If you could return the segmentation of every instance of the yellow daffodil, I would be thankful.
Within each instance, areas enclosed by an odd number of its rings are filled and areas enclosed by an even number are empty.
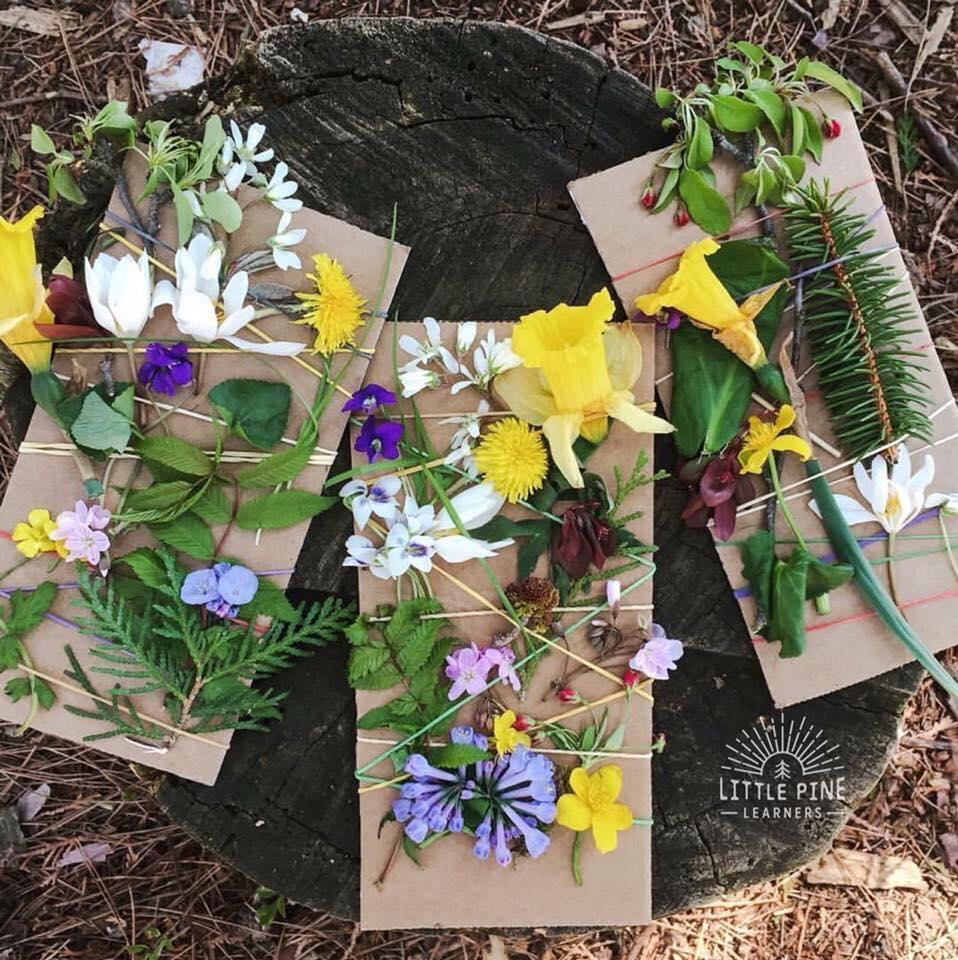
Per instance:
[[[617,764],[607,764],[591,775],[582,767],[574,768],[568,781],[572,791],[559,797],[556,810],[556,823],[578,832],[591,828],[596,846],[601,854],[616,850],[618,839],[617,832],[629,829],[633,824],[633,816],[629,807],[617,801],[622,787],[622,770]]]
[[[327,356],[349,344],[354,344],[356,332],[363,324],[366,301],[354,287],[341,264],[326,254],[320,254],[313,257],[315,273],[306,275],[315,283],[316,292],[297,293],[297,297],[307,305],[303,318],[294,322],[311,325],[317,331],[313,351]]]
[[[594,295],[587,306],[572,306],[562,303],[548,311],[540,310],[522,317],[512,336],[512,349],[524,364],[496,376],[493,388],[501,400],[520,418],[541,427],[556,465],[573,488],[584,484],[572,445],[580,435],[593,443],[603,440],[609,428],[609,417],[619,420],[636,432],[661,433],[673,431],[672,425],[648,412],[653,404],[636,404],[631,388],[641,374],[642,349],[630,326],[608,325],[615,311],[610,293],[605,288]]]
[[[43,214],[43,208],[37,205],[17,222],[10,222],[0,216],[0,263],[2,267],[2,281],[0,285],[0,338],[32,373],[48,370],[51,359],[51,343],[40,335],[36,328],[36,323],[53,323],[53,316],[46,304],[46,292],[42,284],[41,269],[37,262],[33,232],[36,222]]]
[[[785,404],[779,409],[774,423],[756,416],[749,417],[749,428],[739,455],[742,473],[751,473],[760,474],[773,451],[789,451],[795,453],[804,461],[809,459],[812,451],[808,443],[797,435],[784,433],[795,423],[796,415],[792,406]]]
[[[541,487],[548,471],[548,458],[540,432],[513,416],[493,424],[483,436],[474,456],[478,469],[511,504],[525,499],[533,492]]]
[[[755,318],[774,295],[780,284],[749,297],[739,306],[708,264],[707,257],[721,248],[711,236],[693,243],[683,252],[677,270],[666,279],[655,293],[640,295],[634,302],[635,308],[648,315],[654,315],[666,307],[673,307],[685,314],[698,326],[713,332],[713,336],[753,370],[765,366],[768,361],[755,327]]]
[[[12,531],[11,538],[17,545],[17,549],[23,556],[32,559],[40,553],[57,552],[61,558],[65,558],[67,554],[67,547],[63,541],[55,541],[50,538],[50,534],[57,526],[47,509],[36,508],[30,511],[26,522],[17,523]]]
[[[493,724],[493,737],[498,756],[502,756],[513,751],[515,747],[521,745],[527,747],[531,747],[531,738],[528,734],[516,728],[517,717],[514,711],[506,710],[495,718]]]

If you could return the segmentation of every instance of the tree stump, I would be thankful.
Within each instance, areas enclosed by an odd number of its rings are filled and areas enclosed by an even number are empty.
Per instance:
[[[609,279],[567,193],[566,183],[667,143],[649,89],[583,49],[515,27],[484,23],[379,19],[322,22],[268,32],[220,98],[234,103],[241,119],[263,121],[278,155],[288,161],[308,205],[383,234],[398,204],[398,239],[414,248],[393,305],[400,319],[500,320],[561,301],[582,302]],[[826,850],[843,817],[766,822],[720,815],[719,783],[728,743],[760,717],[774,713],[742,619],[706,530],[686,530],[679,517],[685,493],[666,480],[656,494],[656,617],[688,650],[673,680],[656,685],[655,728],[667,735],[667,751],[654,760],[654,907],[660,916],[796,867]],[[345,648],[339,644],[288,671],[285,717],[265,734],[237,734],[215,788],[168,779],[159,792],[166,810],[212,850],[260,882],[300,903],[347,918],[358,911],[358,814],[354,768],[355,709],[345,678]],[[920,675],[914,665],[785,713],[817,725],[842,751],[848,811],[875,783],[895,742],[897,718]],[[341,509],[316,518],[293,580],[300,590],[329,590],[355,597],[355,577],[340,566],[351,518]],[[668,466],[672,453],[666,441],[658,447],[658,466]]]

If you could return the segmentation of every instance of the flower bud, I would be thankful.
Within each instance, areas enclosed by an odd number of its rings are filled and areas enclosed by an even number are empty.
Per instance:
[[[569,703],[578,702],[579,697],[575,690],[570,687],[564,687],[559,689],[556,695],[561,702]]]
[[[513,724],[514,729],[521,732],[527,731],[531,726],[529,719],[523,715],[518,715]]]
[[[685,204],[679,203],[673,216],[673,221],[676,226],[682,227],[689,223],[689,215]]]
[[[646,209],[651,209],[655,204],[658,198],[657,192],[650,184],[643,192],[640,199],[641,205]]]
[[[823,132],[827,139],[837,139],[841,133],[841,126],[839,121],[834,118],[826,118],[823,123]]]
[[[623,683],[627,688],[631,688],[635,686],[641,678],[641,673],[633,668],[628,668],[623,675]]]

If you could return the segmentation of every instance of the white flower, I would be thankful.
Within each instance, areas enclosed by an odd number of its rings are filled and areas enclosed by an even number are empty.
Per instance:
[[[430,572],[432,568],[432,558],[436,551],[435,543],[432,537],[414,533],[404,522],[398,522],[390,528],[383,547],[386,557],[386,566],[392,578],[397,578],[407,572],[412,567],[424,573]]]
[[[292,196],[298,189],[298,183],[292,180],[285,179],[289,169],[287,164],[281,161],[277,164],[271,177],[264,190],[262,198],[281,211],[292,213],[302,209],[303,201]]]
[[[471,476],[476,476],[478,472],[473,453],[474,442],[480,437],[482,415],[488,412],[490,408],[488,401],[482,398],[475,413],[443,419],[440,424],[456,424],[457,428],[450,441],[448,454],[445,461],[448,464],[458,463]]]
[[[283,270],[291,268],[300,269],[302,265],[299,256],[288,249],[298,244],[303,240],[307,232],[306,228],[300,228],[288,230],[292,215],[289,211],[284,211],[281,216],[276,233],[267,239],[266,243],[271,248],[274,261],[277,267]]]
[[[235,120],[230,120],[231,135],[226,142],[231,142],[232,148],[236,158],[236,163],[244,163],[244,175],[251,178],[257,174],[257,164],[267,162],[273,158],[275,152],[271,148],[261,151],[256,150],[267,131],[263,124],[255,123],[251,124],[245,137]]]
[[[244,351],[286,356],[296,355],[304,349],[304,344],[283,341],[255,343],[238,338],[236,334],[253,319],[255,311],[253,305],[244,305],[249,285],[248,274],[244,271],[235,272],[220,295],[219,277],[223,254],[222,247],[203,234],[197,234],[187,247],[178,249],[175,256],[176,286],[167,280],[159,281],[154,292],[152,310],[163,304],[171,304],[178,331],[202,343],[209,343],[221,339]],[[217,301],[222,298],[221,320]]]
[[[377,547],[366,537],[358,535],[352,535],[347,539],[346,544],[348,556],[343,562],[343,567],[355,567],[367,570],[379,579],[391,579],[392,575],[387,568],[385,551]]]
[[[940,508],[940,512],[946,515],[951,516],[958,515],[958,494],[951,494],[935,493],[928,496],[925,502],[925,507],[930,509],[936,507]]]
[[[470,486],[453,497],[450,502],[454,513],[465,529],[470,530],[483,526],[494,518],[505,504],[505,498],[497,492],[490,481]],[[434,526],[431,532],[449,530],[459,532],[449,512],[444,508],[436,516]]]
[[[407,398],[415,395],[424,389],[434,389],[440,386],[440,377],[434,371],[417,368],[401,369],[398,376],[402,386],[402,396]]]
[[[394,519],[398,511],[398,505],[395,496],[401,488],[401,479],[392,475],[377,479],[370,488],[363,480],[357,478],[350,481],[341,488],[340,495],[352,511],[356,524],[362,531],[373,513],[386,521]]]
[[[469,321],[458,325],[457,330],[456,353],[460,357],[470,349],[474,341],[477,334],[477,325],[476,321]]]
[[[494,331],[490,329],[485,339],[480,342],[473,355],[475,371],[473,375],[463,364],[460,371],[468,378],[453,385],[450,391],[455,394],[470,386],[483,391],[487,390],[494,377],[508,370],[521,366],[522,361],[511,349],[511,337],[500,341],[496,341]]]
[[[217,172],[223,177],[223,184],[226,190],[231,193],[235,192],[243,181],[246,171],[246,161],[237,160],[233,141],[230,137],[226,137],[220,153],[217,158],[216,163]]]
[[[427,317],[422,321],[426,331],[426,341],[421,343],[411,336],[405,335],[399,338],[399,347],[414,358],[402,368],[408,370],[420,366],[424,366],[434,361],[440,361],[450,373],[457,373],[459,369],[459,363],[448,349],[441,344],[441,329],[437,320],[432,317]]]
[[[923,508],[925,489],[934,477],[934,461],[927,453],[922,468],[912,477],[910,454],[902,445],[897,463],[893,466],[890,478],[886,460],[880,455],[873,458],[870,477],[860,460],[854,467],[855,482],[861,495],[870,505],[870,511],[850,496],[836,494],[835,499],[845,520],[850,525],[877,521],[889,534],[895,534],[908,525]],[[821,516],[817,505],[813,500],[810,505],[816,515]]]
[[[99,254],[92,266],[89,259],[85,259],[85,277],[87,291],[96,322],[117,337],[131,339],[139,336],[151,313],[150,307],[152,287],[149,261],[145,250],[137,260],[128,254],[118,260],[106,253]]]

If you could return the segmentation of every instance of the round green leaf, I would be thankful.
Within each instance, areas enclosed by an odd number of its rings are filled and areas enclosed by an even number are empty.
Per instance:
[[[685,168],[680,175],[679,184],[679,192],[688,209],[691,219],[710,234],[716,235],[725,233],[731,225],[731,211],[726,201],[709,183],[701,171]]]

